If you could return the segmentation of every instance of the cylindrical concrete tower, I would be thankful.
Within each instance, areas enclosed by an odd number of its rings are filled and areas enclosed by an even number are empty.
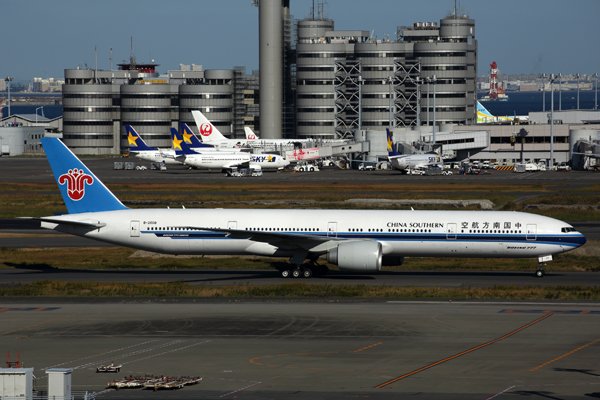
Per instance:
[[[282,138],[282,105],[283,52],[282,29],[283,9],[282,0],[260,0],[259,7],[259,57],[260,79],[260,134],[262,138],[267,139]]]

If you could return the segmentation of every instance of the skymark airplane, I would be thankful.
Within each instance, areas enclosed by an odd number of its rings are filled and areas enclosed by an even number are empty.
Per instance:
[[[187,165],[202,169],[229,169],[250,164],[251,158],[250,154],[241,151],[233,152],[217,151],[205,152],[197,152],[190,149],[183,138],[179,134],[175,128],[171,128],[173,147],[175,150],[175,160]]]
[[[324,257],[345,272],[378,272],[383,265],[400,265],[405,257],[455,257],[538,258],[539,266],[536,276],[544,276],[542,266],[555,255],[577,248],[586,242],[586,238],[567,223],[549,217],[517,212],[477,211],[429,211],[254,209],[128,209],[58,138],[41,138],[42,143],[67,208],[69,214],[39,218],[42,227],[122,246],[169,254],[214,255],[254,255],[290,258],[291,265],[281,270],[281,276],[308,277],[326,272],[327,268],[314,264],[319,257]],[[307,258],[313,264],[303,264]]]
[[[130,154],[140,159],[155,162],[165,162],[165,164],[172,164],[181,165],[182,163],[175,159],[175,151],[171,149],[160,149],[148,146],[134,128],[130,125],[125,125],[126,131],[128,135],[128,140],[130,148]],[[219,151],[219,150],[209,145],[204,144],[198,140],[189,127],[184,123],[181,124],[182,132],[182,137],[185,143],[189,143],[190,147],[193,151],[212,152]]]
[[[254,154],[246,153],[240,150],[234,152],[228,151],[215,151],[206,153],[199,149],[190,149],[185,142],[184,137],[186,130],[191,133],[192,137],[196,138],[186,124],[185,129],[182,123],[182,130],[183,134],[179,136],[176,130],[172,128],[173,145],[176,150],[176,155],[175,159],[180,161],[187,165],[205,169],[230,169],[234,167],[248,167],[258,169],[281,169],[290,164],[284,157],[278,155],[262,154]]]
[[[128,141],[130,149],[130,154],[140,159],[153,162],[163,162],[166,164],[173,164],[180,165],[182,164],[174,159],[175,153],[172,149],[160,149],[148,146],[131,125],[125,125],[126,131],[128,135]]]
[[[402,155],[393,149],[393,141],[391,132],[386,128],[387,133],[388,155],[388,159],[395,168],[404,171],[411,169],[415,169],[431,167],[440,167],[443,165],[443,161],[441,157],[435,153],[431,154],[418,154]]]

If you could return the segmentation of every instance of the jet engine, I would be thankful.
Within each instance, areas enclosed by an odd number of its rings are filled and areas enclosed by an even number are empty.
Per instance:
[[[376,272],[381,270],[382,262],[382,244],[376,241],[353,241],[340,243],[337,248],[330,250],[327,255],[327,260],[331,263],[337,265],[341,271],[352,272]]]

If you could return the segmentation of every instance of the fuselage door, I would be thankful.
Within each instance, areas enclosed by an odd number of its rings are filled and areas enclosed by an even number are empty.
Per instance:
[[[236,230],[237,228],[237,221],[228,221],[228,225],[227,229]]]
[[[337,237],[337,222],[328,222],[328,227],[327,236],[330,237]]]
[[[537,225],[535,224],[527,224],[526,239],[529,240],[536,240],[537,234]]]
[[[448,225],[447,223],[447,239],[450,240],[455,240],[457,236],[457,224],[453,223],[449,223]]]
[[[139,237],[140,235],[140,225],[139,221],[130,221],[130,237]]]

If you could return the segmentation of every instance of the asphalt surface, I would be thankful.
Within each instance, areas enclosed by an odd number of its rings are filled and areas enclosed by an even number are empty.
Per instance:
[[[167,299],[133,301],[121,298],[116,302],[38,299],[14,302],[4,298],[0,304],[0,347],[20,352],[20,358],[26,367],[34,367],[38,391],[47,391],[46,368],[72,368],[72,390],[97,392],[99,399],[213,399],[217,398],[258,399],[345,399],[350,398],[389,399],[476,400],[491,399],[579,399],[600,397],[600,371],[598,364],[600,333],[600,303],[505,303],[358,301],[245,301],[240,299],[218,302],[171,301]],[[107,390],[107,381],[132,375],[201,376],[201,384],[176,391],[156,392],[138,389]],[[122,372],[114,374],[95,373],[96,367],[111,363],[122,364]]]
[[[37,390],[47,390],[46,368],[73,368],[73,391],[95,391],[100,399],[213,399],[217,398],[260,399],[346,399],[350,398],[389,399],[565,399],[600,398],[600,370],[598,366],[600,335],[600,303],[427,301],[423,302],[319,299],[299,300],[229,299],[0,299],[0,348],[19,352],[22,363],[35,369]],[[328,170],[312,174],[266,172],[261,178],[247,178],[257,182],[384,183],[491,182],[501,184],[557,184],[557,190],[569,190],[598,182],[597,174],[587,172],[550,172],[521,175],[500,171],[489,175],[437,177],[406,176],[392,171],[369,172]],[[350,276],[337,272],[309,281],[316,283],[376,284],[451,287],[473,287],[505,284],[578,285],[597,286],[599,282],[594,273],[551,273],[541,280],[526,272],[403,272]],[[182,280],[195,285],[217,285],[237,283],[272,284],[291,281],[279,277],[276,271],[78,271],[19,267],[0,269],[0,285],[44,279],[132,282]],[[167,183],[232,182],[219,172],[196,171],[173,167],[165,172],[113,170],[113,162],[136,160],[90,158],[83,161],[104,182],[163,182]],[[26,233],[26,237],[0,237],[0,247],[100,246],[98,242],[36,230],[36,226],[0,220],[0,233]],[[202,383],[178,391],[106,390],[106,382],[124,375],[202,376]],[[45,158],[0,158],[1,182],[55,182]],[[600,227],[595,221],[576,225],[590,240],[600,236]],[[96,367],[113,362],[124,365],[120,374],[97,374]]]
[[[121,183],[127,182],[176,183],[229,182],[239,180],[263,183],[292,183],[296,182],[305,183],[414,183],[435,183],[480,182],[504,184],[524,183],[533,185],[550,183],[561,185],[560,191],[600,182],[600,173],[585,171],[571,171],[563,172],[553,171],[517,174],[509,171],[490,171],[486,174],[476,175],[429,176],[404,175],[398,171],[363,171],[328,168],[319,172],[307,173],[278,172],[265,170],[262,177],[240,178],[227,177],[219,171],[189,170],[182,166],[169,166],[167,171],[148,170],[114,170],[114,162],[135,162],[135,165],[144,165],[149,167],[150,163],[131,158],[85,158],[81,159],[91,171],[104,182]],[[0,182],[36,182],[55,183],[47,158],[18,158],[0,157],[0,168],[3,172]]]

